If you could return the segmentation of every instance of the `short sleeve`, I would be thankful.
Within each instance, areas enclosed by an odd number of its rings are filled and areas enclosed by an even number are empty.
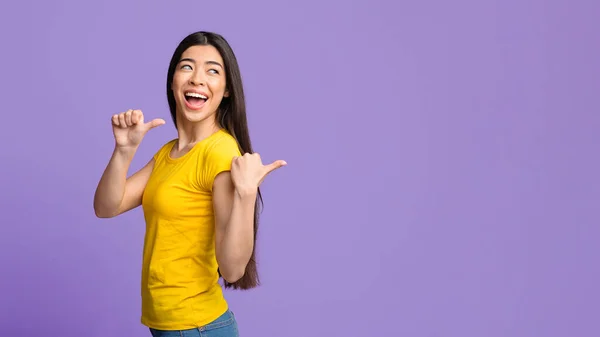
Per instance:
[[[216,141],[214,145],[206,149],[204,156],[204,160],[200,170],[201,173],[199,178],[201,186],[208,191],[212,191],[214,181],[217,175],[223,172],[231,170],[231,164],[234,157],[240,156],[240,152],[237,143],[233,137],[224,137]]]

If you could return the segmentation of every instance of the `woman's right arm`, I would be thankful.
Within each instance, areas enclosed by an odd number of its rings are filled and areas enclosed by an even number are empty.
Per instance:
[[[127,173],[135,152],[136,151],[116,148],[101,178],[95,193],[94,202],[94,208],[96,216],[100,218],[109,218],[114,217],[128,211],[141,205],[144,190],[153,168],[155,159],[151,159],[144,167],[127,179]]]
[[[113,131],[115,138],[115,149],[97,187],[94,198],[94,209],[97,217],[106,218],[114,217],[141,205],[144,190],[154,166],[154,159],[150,160],[143,168],[127,179],[127,175],[132,159],[144,136],[149,130],[165,123],[163,119],[155,119],[147,123],[144,122],[144,116],[140,110],[130,110],[117,115],[113,115],[112,120]]]

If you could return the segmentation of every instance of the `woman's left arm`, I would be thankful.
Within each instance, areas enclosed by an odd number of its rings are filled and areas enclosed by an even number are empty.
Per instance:
[[[215,217],[216,241],[216,257],[222,277],[229,283],[234,283],[244,275],[245,269],[254,248],[254,212],[258,188],[268,173],[287,164],[284,160],[279,160],[267,165],[263,165],[259,155],[255,153],[233,158],[230,172],[225,171],[216,176],[213,185],[213,204]]]
[[[254,209],[257,193],[255,188],[254,194],[250,191],[243,195],[237,193],[232,180],[230,172],[223,172],[215,178],[213,190],[213,201],[215,218],[216,234],[216,257],[222,277],[229,283],[234,283],[242,277],[253,250],[254,240],[253,241],[254,231],[253,225],[254,219]]]

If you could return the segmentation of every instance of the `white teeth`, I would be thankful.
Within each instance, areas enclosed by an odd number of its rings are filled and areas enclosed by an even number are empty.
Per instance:
[[[200,98],[206,100],[207,98],[207,97],[201,94],[190,92],[188,93],[186,93],[185,96]]]

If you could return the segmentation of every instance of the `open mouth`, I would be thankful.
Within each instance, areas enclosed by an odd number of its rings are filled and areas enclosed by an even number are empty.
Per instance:
[[[208,99],[208,97],[202,94],[197,93],[193,92],[186,92],[184,96],[185,96],[186,104],[191,108],[199,108],[203,106]]]

